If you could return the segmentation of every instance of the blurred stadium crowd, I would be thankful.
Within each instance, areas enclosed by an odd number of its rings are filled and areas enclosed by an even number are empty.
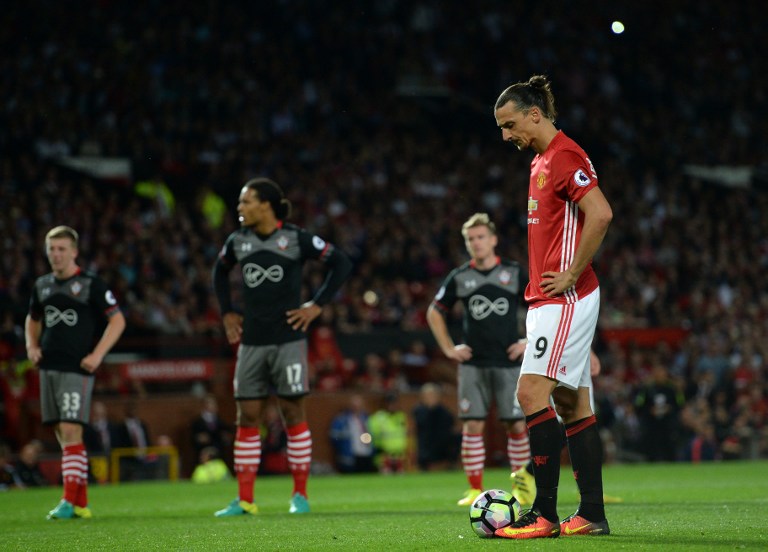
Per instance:
[[[501,229],[501,253],[526,263],[526,198],[529,157],[502,143],[491,112],[497,94],[507,85],[541,71],[552,77],[560,115],[557,124],[587,149],[616,216],[595,265],[602,284],[601,328],[682,328],[688,336],[678,344],[646,347],[597,342],[604,372],[596,382],[602,422],[622,458],[674,459],[768,457],[768,217],[765,165],[768,81],[763,70],[768,37],[761,27],[767,11],[760,3],[678,2],[618,2],[611,8],[571,1],[567,18],[551,3],[401,1],[355,2],[270,1],[246,3],[150,1],[141,8],[109,0],[78,5],[33,0],[6,6],[0,36],[0,303],[4,362],[24,352],[22,326],[32,281],[49,270],[41,248],[46,230],[65,223],[81,232],[81,262],[110,280],[129,321],[128,335],[220,336],[220,324],[210,285],[210,270],[219,248],[235,226],[234,208],[241,183],[255,175],[268,175],[283,185],[294,205],[294,220],[342,247],[355,261],[355,273],[321,323],[341,335],[386,329],[425,330],[425,310],[446,272],[466,259],[459,225],[475,211],[488,211]],[[66,158],[97,156],[130,160],[131,174],[103,180],[69,168]],[[648,429],[670,437],[663,451],[653,448]],[[623,18],[627,33],[612,35],[610,21]],[[322,273],[312,268],[307,286],[318,286]]]

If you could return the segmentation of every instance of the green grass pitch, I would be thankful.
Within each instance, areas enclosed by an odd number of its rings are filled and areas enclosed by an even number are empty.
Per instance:
[[[52,488],[0,493],[0,550],[14,550],[356,550],[414,551],[429,550],[625,550],[630,551],[743,550],[768,550],[768,461],[708,464],[610,465],[604,471],[606,493],[623,498],[623,503],[606,506],[612,532],[609,537],[578,537],[524,541],[476,538],[469,525],[467,509],[454,505],[465,489],[465,479],[461,471],[405,474],[401,476],[318,476],[310,479],[311,515],[293,516],[287,513],[291,482],[289,477],[260,477],[256,485],[257,503],[262,511],[255,517],[216,519],[211,514],[228,503],[236,494],[235,482],[205,485],[160,482],[91,487],[89,493],[94,519],[47,521],[44,515],[59,501],[61,490]],[[559,509],[561,517],[571,514],[577,503],[577,490],[569,469],[562,470]],[[493,469],[486,471],[485,488],[509,488],[508,471]]]

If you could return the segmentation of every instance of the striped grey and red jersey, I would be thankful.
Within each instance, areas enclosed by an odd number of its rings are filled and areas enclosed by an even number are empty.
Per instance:
[[[564,304],[573,303],[589,294],[598,287],[598,281],[590,262],[573,286],[557,297],[547,297],[541,288],[542,274],[549,271],[562,272],[571,266],[580,239],[585,215],[579,210],[578,203],[589,191],[598,186],[598,179],[592,163],[583,149],[560,130],[544,152],[535,156],[531,164],[528,205],[529,282],[525,292],[525,298],[531,309],[546,304]]]

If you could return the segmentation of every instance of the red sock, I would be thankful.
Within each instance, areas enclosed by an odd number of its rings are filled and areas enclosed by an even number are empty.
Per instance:
[[[254,486],[257,473],[261,458],[261,450],[260,431],[258,427],[238,427],[237,429],[234,450],[234,462],[238,485],[238,496],[241,501],[253,503],[254,499]]]
[[[61,465],[62,469],[63,487],[63,499],[77,506],[83,506],[88,505],[80,503],[80,486],[87,487],[88,466],[84,443],[80,443],[65,445],[63,448],[62,461]]]
[[[530,445],[527,430],[520,433],[507,433],[507,450],[511,471],[516,472],[526,466],[530,460]]]
[[[468,481],[471,488],[476,489],[482,489],[485,460],[485,451],[483,434],[462,433],[461,455],[463,467]]]
[[[86,467],[79,483],[77,496],[75,504],[76,506],[84,508],[88,506],[88,458],[87,451],[83,447],[82,458],[84,459]]]
[[[288,444],[288,459],[289,467],[293,477],[294,485],[293,494],[297,493],[307,498],[307,483],[311,463],[312,447],[312,442],[311,433],[306,422],[302,422],[294,426],[287,428]]]

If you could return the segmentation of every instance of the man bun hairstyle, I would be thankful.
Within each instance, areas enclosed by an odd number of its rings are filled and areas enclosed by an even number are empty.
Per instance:
[[[260,201],[265,201],[269,202],[277,219],[284,220],[290,216],[291,212],[291,202],[285,197],[281,188],[277,183],[270,179],[265,177],[258,177],[248,181],[245,186],[255,191]]]
[[[521,82],[511,85],[502,92],[495,104],[494,110],[498,110],[510,102],[514,102],[519,110],[526,114],[534,107],[538,107],[544,117],[555,123],[557,112],[555,106],[554,98],[551,87],[551,83],[546,75],[534,75],[526,82]]]

